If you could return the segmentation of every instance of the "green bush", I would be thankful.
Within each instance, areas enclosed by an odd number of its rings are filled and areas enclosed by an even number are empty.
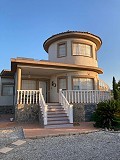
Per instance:
[[[112,100],[107,101],[98,103],[97,108],[94,113],[93,115],[93,119],[95,122],[95,126],[98,127],[111,129],[116,127],[117,125],[119,128],[120,112],[120,101]]]

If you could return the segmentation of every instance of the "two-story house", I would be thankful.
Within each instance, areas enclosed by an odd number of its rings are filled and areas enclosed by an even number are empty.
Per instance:
[[[1,85],[0,106],[6,106],[6,108],[13,105],[13,110],[15,110],[15,119],[19,121],[26,121],[30,119],[35,119],[35,113],[39,113],[38,115],[40,123],[47,127],[50,127],[58,125],[60,126],[64,124],[68,125],[73,123],[73,112],[74,104],[96,104],[100,101],[106,100],[110,98],[109,86],[99,79],[99,74],[103,73],[102,69],[98,67],[98,63],[97,52],[100,48],[103,41],[97,36],[88,32],[71,31],[67,31],[54,35],[49,38],[44,42],[43,46],[45,50],[48,54],[48,60],[37,60],[26,58],[11,58],[11,70],[9,71],[3,70],[1,73]],[[37,107],[37,109],[33,108]]]

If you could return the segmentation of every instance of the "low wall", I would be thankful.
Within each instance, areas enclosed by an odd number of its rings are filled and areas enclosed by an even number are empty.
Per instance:
[[[96,108],[96,104],[85,104],[77,103],[73,103],[73,122],[78,123],[79,122],[90,121],[91,119],[91,117]]]
[[[12,105],[8,105],[10,106],[2,105],[4,106],[0,106],[0,114],[14,114],[14,106]]]
[[[43,124],[42,115],[41,110],[40,112],[40,107],[38,105],[34,104],[18,104],[15,109],[15,117],[16,121],[21,122],[34,122],[36,121],[40,123],[41,126]]]

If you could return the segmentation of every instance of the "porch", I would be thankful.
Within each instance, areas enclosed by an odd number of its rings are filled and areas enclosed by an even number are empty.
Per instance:
[[[50,104],[46,103],[44,97],[43,93],[42,95],[42,90],[41,88],[38,90],[17,90],[17,105],[37,105],[40,107],[41,113],[43,120],[43,125],[47,127],[48,126],[51,128],[56,125],[56,121],[63,125],[63,120],[65,124],[73,124],[73,105],[74,103],[79,104],[96,104],[102,101],[109,100],[110,98],[110,92],[106,91],[92,90],[64,90],[60,89],[59,92],[59,103],[55,104],[54,103]],[[66,128],[66,125],[65,126]]]

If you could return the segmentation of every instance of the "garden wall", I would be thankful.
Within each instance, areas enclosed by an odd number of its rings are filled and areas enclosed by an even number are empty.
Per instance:
[[[88,121],[88,123],[91,119],[91,117],[96,108],[96,104],[85,104],[77,103],[73,103],[73,121],[76,123],[83,122],[87,121],[86,122]]]

